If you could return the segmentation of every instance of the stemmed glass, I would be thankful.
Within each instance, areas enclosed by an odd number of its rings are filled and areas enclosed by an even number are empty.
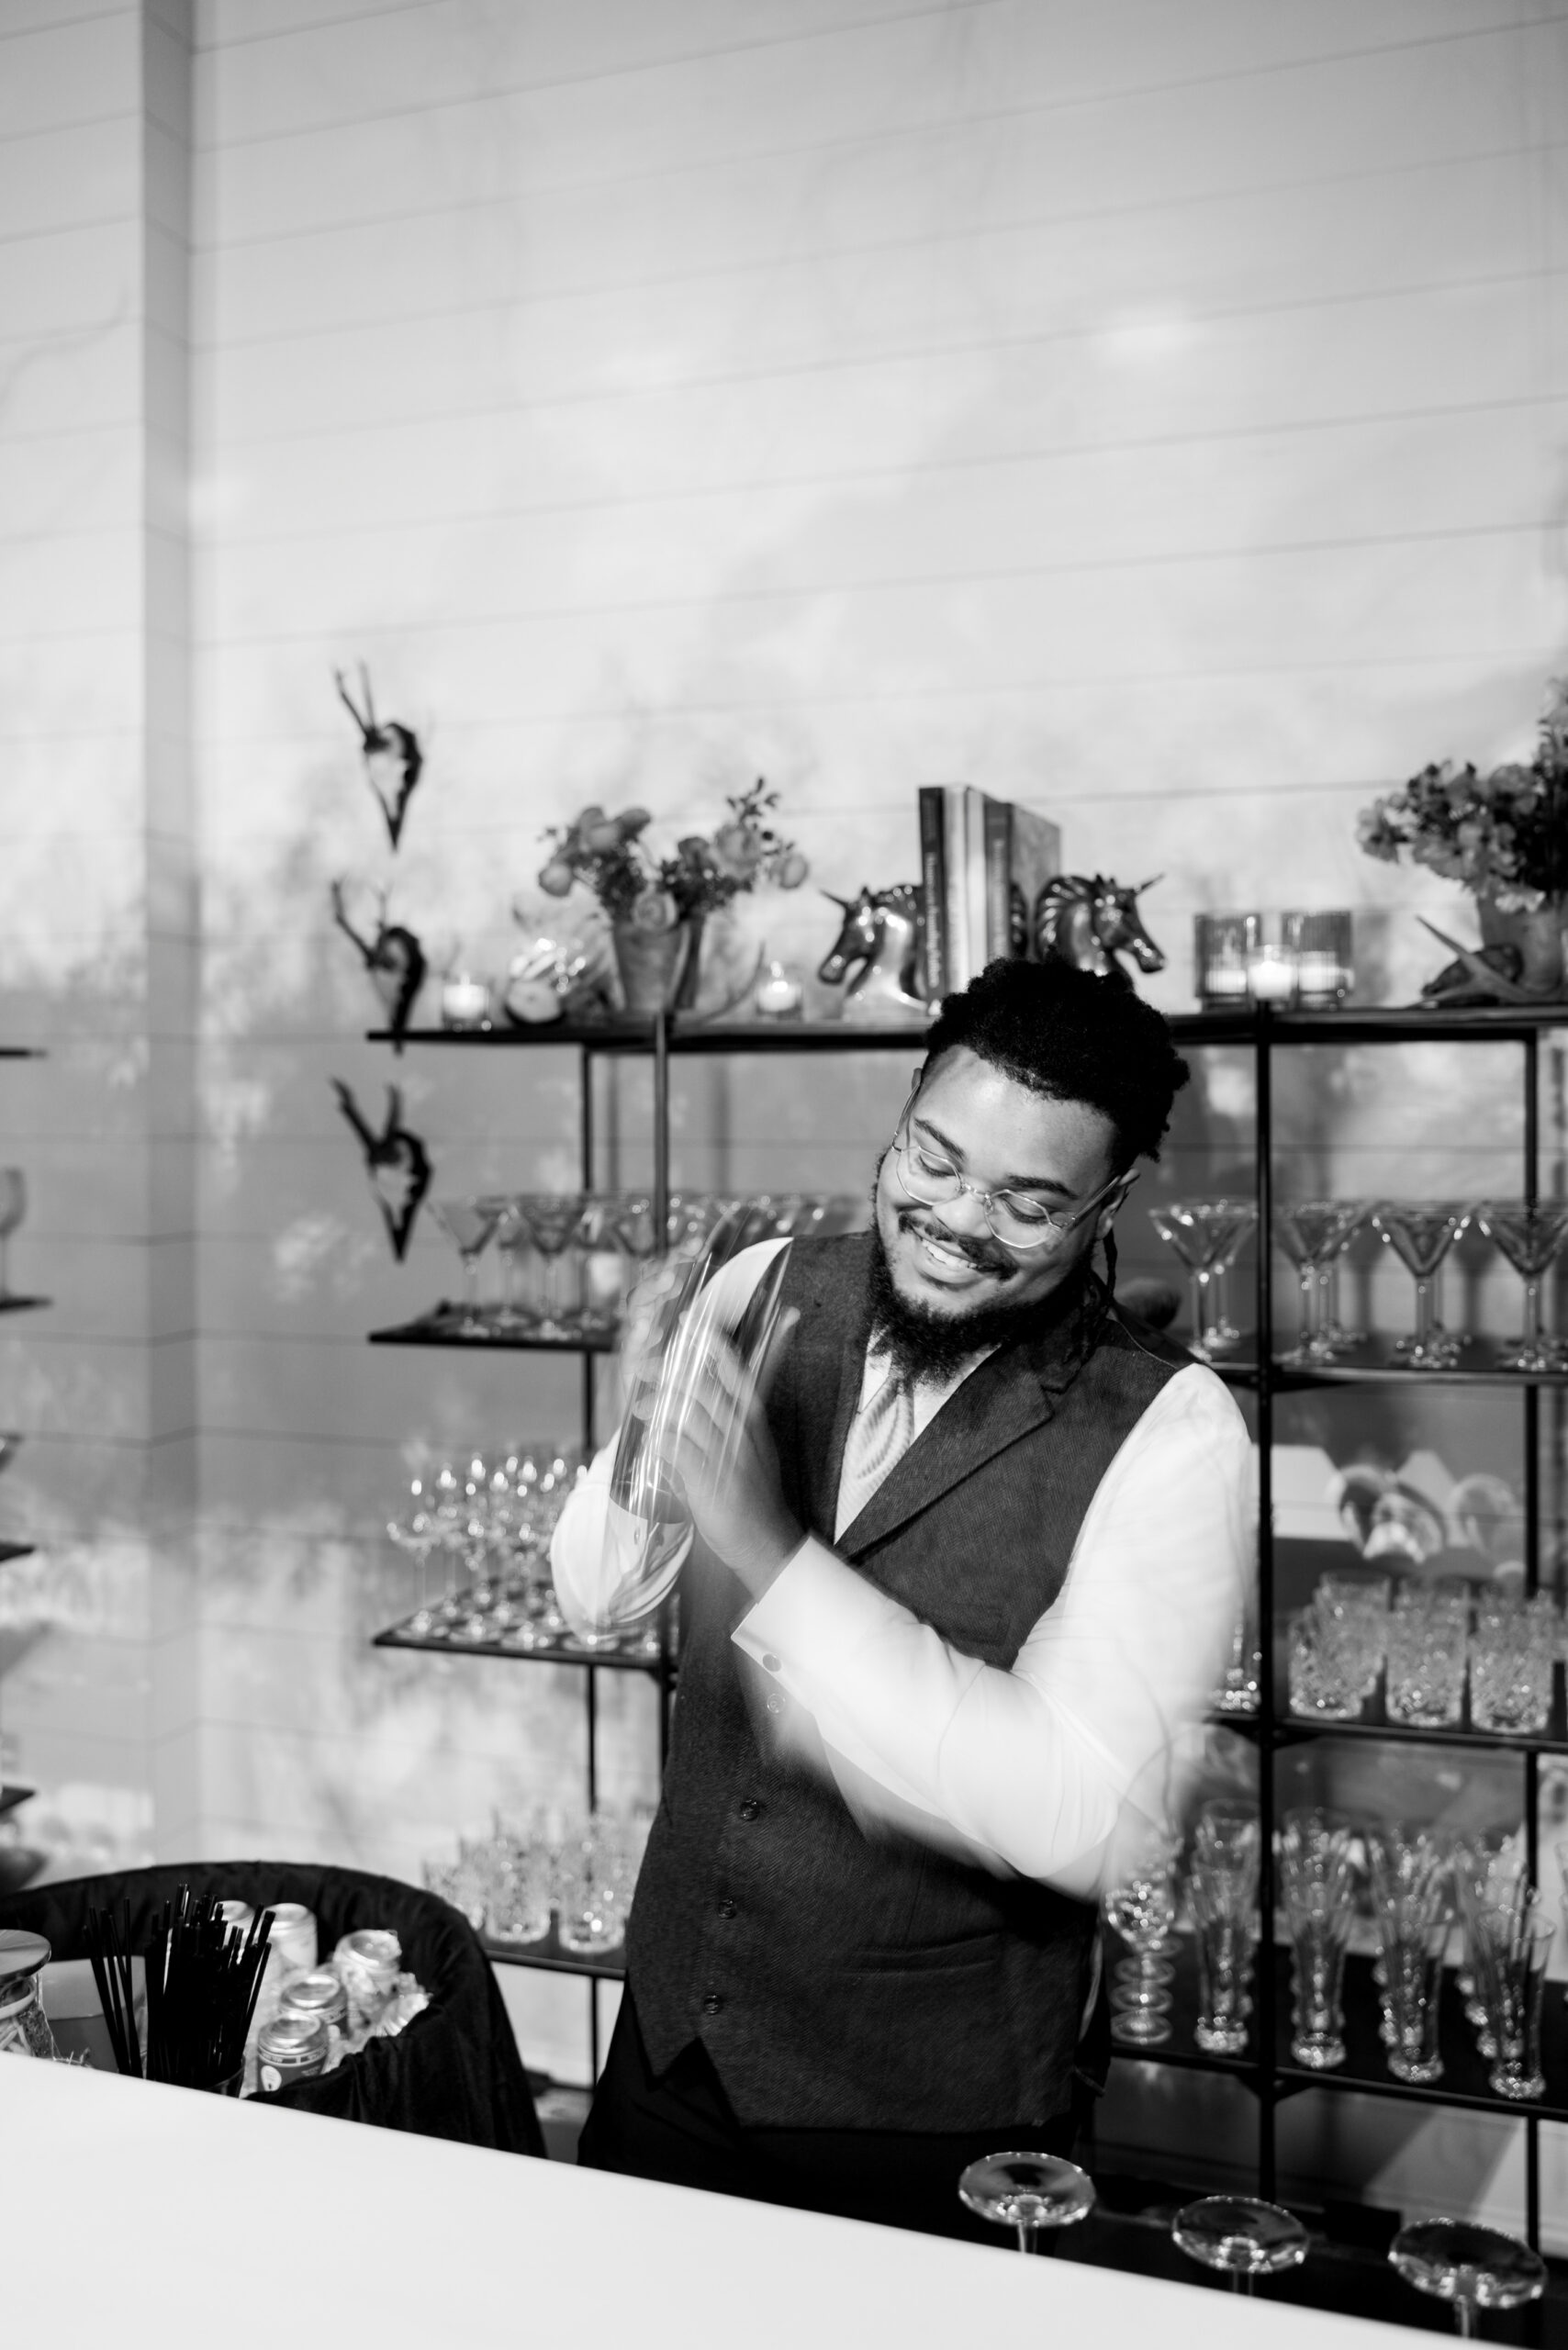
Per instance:
[[[1458,2333],[1466,2339],[1474,2335],[1476,2310],[1512,2310],[1540,2297],[1547,2278],[1544,2262],[1522,2242],[1503,2232],[1467,2221],[1442,2218],[1413,2222],[1399,2231],[1389,2244],[1388,2260],[1406,2282],[1452,2305]]]
[[[582,1214],[585,1196],[579,1193],[564,1194],[520,1194],[518,1203],[542,1264],[540,1305],[534,1334],[545,1339],[569,1339],[577,1334],[562,1290],[561,1273],[564,1257]]]
[[[577,1326],[585,1337],[612,1337],[619,1323],[619,1280],[602,1291],[590,1270],[594,1259],[609,1257],[617,1265],[620,1256],[615,1227],[615,1200],[605,1194],[585,1194],[570,1239],[579,1263]]]
[[[1133,1956],[1117,1964],[1113,1995],[1112,2038],[1130,2045],[1156,2045],[1170,2039],[1172,1968],[1161,1955],[1176,1914],[1174,1874],[1177,1851],[1176,1838],[1157,1831],[1119,1867],[1103,1898],[1106,1920],[1129,1947]]]
[[[477,1282],[478,1261],[496,1227],[499,1208],[495,1199],[449,1198],[431,1203],[433,1214],[457,1251],[463,1270],[464,1295],[456,1320],[451,1326],[454,1336],[484,1337],[489,1335],[490,1326],[479,1304]]]
[[[521,1336],[532,1331],[537,1318],[522,1299],[520,1260],[532,1246],[532,1236],[521,1195],[505,1193],[486,1203],[496,1207],[495,1246],[503,1264],[502,1300],[490,1315],[491,1326],[499,1336]]]
[[[1172,1248],[1189,1271],[1192,1351],[1204,1361],[1235,1343],[1235,1336],[1210,1310],[1210,1284],[1216,1270],[1229,1267],[1257,1217],[1256,1204],[1250,1201],[1226,1198],[1201,1202],[1173,1202],[1151,1205],[1148,1212],[1159,1237]]]
[[[1488,2081],[1495,2094],[1519,2102],[1542,2098],[1546,2085],[1540,2061],[1540,2020],[1546,1966],[1556,1932],[1551,1921],[1534,1903],[1528,1887],[1521,1887],[1523,1895],[1511,1908],[1482,1910],[1475,1919],[1473,1950],[1479,1991],[1486,2020],[1486,2033],[1496,2052]]]
[[[8,1237],[24,1219],[28,1203],[26,1180],[22,1169],[15,1167],[0,1168],[0,1303],[9,1301],[13,1294],[8,1281]]]
[[[1213,2196],[1193,2202],[1177,2212],[1172,2226],[1172,2239],[1188,2256],[1227,2276],[1233,2291],[1251,2295],[1257,2276],[1279,2273],[1304,2262],[1308,2245],[1307,2230],[1284,2208],[1251,2198]]]
[[[1004,2151],[971,2162],[960,2175],[957,2192],[966,2206],[986,2221],[1015,2230],[1018,2251],[1028,2254],[1036,2248],[1040,2229],[1073,2225],[1084,2220],[1097,2199],[1092,2182],[1080,2167],[1065,2159],[1037,2153]]]
[[[387,1521],[386,1533],[395,1545],[412,1558],[419,1572],[420,1605],[409,1620],[409,1629],[418,1635],[429,1635],[436,1626],[429,1588],[429,1560],[441,1539],[441,1530],[421,1478],[413,1478],[409,1490],[409,1512],[407,1519]]]
[[[1274,1215],[1275,1237],[1299,1273],[1302,1323],[1295,1347],[1281,1360],[1290,1365],[1311,1366],[1332,1360],[1336,1344],[1325,1322],[1321,1274],[1350,1239],[1365,1213],[1360,1202],[1315,1199],[1279,1207]]]
[[[1281,1841],[1281,1887],[1294,1959],[1294,2013],[1291,2053],[1295,2062],[1315,2072],[1333,2068],[1346,2062],[1341,1998],[1344,1960],[1352,1915],[1352,1871],[1350,1822],[1316,1807],[1287,1812]]]
[[[1218,1801],[1204,1807],[1195,1830],[1190,1875],[1192,1907],[1198,1935],[1200,2009],[1194,2030],[1195,2043],[1207,2053],[1233,2055],[1246,2052],[1248,2035],[1245,2019],[1252,2008],[1247,1988],[1259,1931],[1257,1899],[1260,1836],[1257,1813]]]
[[[1528,1371],[1548,1371],[1561,1365],[1562,1352],[1544,1333],[1540,1302],[1541,1283],[1568,1240],[1568,1203],[1500,1200],[1481,1202],[1473,1212],[1481,1230],[1493,1241],[1524,1281],[1526,1326],[1521,1344],[1497,1356],[1497,1368]]]
[[[1372,1209],[1371,1222],[1412,1273],[1416,1288],[1416,1331],[1397,1341],[1394,1352],[1414,1370],[1450,1369],[1458,1359],[1459,1343],[1441,1329],[1436,1315],[1433,1300],[1434,1284],[1443,1260],[1469,1220],[1470,1210],[1464,1203],[1451,1201],[1427,1202],[1383,1200]]]

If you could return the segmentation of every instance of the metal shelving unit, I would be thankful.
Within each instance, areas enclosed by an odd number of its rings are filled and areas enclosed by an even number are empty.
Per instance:
[[[1282,2100],[1307,2088],[1506,2115],[1526,2126],[1528,2234],[1540,2239],[1539,2123],[1568,2120],[1568,2014],[1560,1990],[1549,1996],[1545,2053],[1556,2099],[1529,2111],[1491,2096],[1457,2011],[1444,2020],[1445,2084],[1425,2089],[1396,2082],[1382,2067],[1366,1962],[1350,1961],[1346,2007],[1351,2053],[1343,2070],[1312,2074],[1290,2062],[1288,1953],[1280,1949],[1256,1974],[1255,2053],[1239,2058],[1210,2056],[1190,2044],[1197,1988],[1178,1968],[1174,2043],[1127,2053],[1132,2060],[1228,2076],[1245,2084],[1259,2099],[1259,2185],[1265,2197],[1275,2192],[1275,2113]],[[1248,1047],[1255,1073],[1258,1228],[1255,1332],[1271,1333],[1272,1068],[1274,1052],[1294,1046],[1478,1041],[1518,1046],[1524,1057],[1524,1192],[1533,1197],[1538,1181],[1539,1041],[1545,1031],[1568,1024],[1564,1007],[1282,1013],[1266,1006],[1176,1016],[1170,1024],[1179,1046]],[[662,1219],[669,1194],[669,1060],[678,1057],[722,1054],[921,1053],[921,1031],[856,1029],[840,1023],[719,1024],[691,1026],[666,1017],[532,1028],[408,1030],[402,1044],[486,1050],[569,1046],[579,1054],[583,1188],[593,1186],[592,1060],[599,1056],[645,1056],[654,1061],[654,1206]],[[1317,1388],[1464,1388],[1518,1394],[1525,1413],[1527,1585],[1537,1588],[1540,1572],[1540,1394],[1568,1388],[1568,1372],[1529,1374],[1490,1369],[1484,1348],[1472,1346],[1451,1371],[1410,1372],[1376,1347],[1357,1360],[1307,1371],[1279,1364],[1256,1337],[1218,1370],[1227,1382],[1254,1395],[1260,1458],[1259,1621],[1274,1626],[1275,1547],[1270,1538],[1274,1397]],[[1283,1748],[1327,1735],[1516,1755],[1522,1765],[1529,1865],[1535,1870],[1539,1756],[1568,1752],[1568,1709],[1559,1694],[1551,1735],[1533,1740],[1498,1738],[1469,1729],[1417,1730],[1374,1719],[1320,1728],[1289,1718],[1276,1700],[1282,1667],[1271,1645],[1257,1715],[1212,1718],[1257,1745],[1260,1816],[1274,1818],[1276,1754]],[[605,1668],[661,1673],[665,1729],[675,1667],[617,1655],[577,1654],[422,1638],[397,1626],[378,1636],[377,1645],[583,1664],[588,1675],[591,1781],[594,1673]],[[530,1346],[584,1355],[584,1430],[592,1435],[592,1355],[610,1350],[610,1340],[578,1344],[463,1338],[412,1325],[371,1333],[374,1344],[439,1345],[483,1353]],[[491,1946],[496,1960],[617,1980],[619,1964],[569,1959],[551,1941],[521,1949]],[[1260,1896],[1263,1918],[1272,1919],[1275,1890],[1271,1841],[1265,1836]],[[397,1042],[382,1029],[371,1040]]]
[[[9,1294],[0,1298],[0,1315],[40,1310],[53,1302],[45,1296]],[[0,1818],[5,1817],[30,1798],[34,1790],[25,1785],[0,1786]],[[36,1546],[24,1542],[0,1539],[0,1567],[33,1555]],[[48,1058],[43,1048],[0,1045],[0,1062],[34,1060]]]

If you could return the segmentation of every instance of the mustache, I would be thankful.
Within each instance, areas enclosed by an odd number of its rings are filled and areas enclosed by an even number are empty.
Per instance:
[[[1013,1270],[1013,1260],[922,1215],[919,1209],[901,1209],[897,1212],[900,1229],[928,1237],[980,1270],[1006,1274]]]

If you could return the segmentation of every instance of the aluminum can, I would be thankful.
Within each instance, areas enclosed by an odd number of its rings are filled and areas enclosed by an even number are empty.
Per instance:
[[[257,2042],[258,2088],[263,2093],[272,2092],[294,2081],[313,2077],[323,2071],[330,2051],[330,2032],[324,2020],[315,2014],[281,2012],[262,2032]]]
[[[297,1976],[285,1986],[280,2001],[279,2017],[299,2014],[319,2020],[330,2029],[343,2034],[347,2029],[348,2000],[343,1986],[335,1971],[321,1968]]]

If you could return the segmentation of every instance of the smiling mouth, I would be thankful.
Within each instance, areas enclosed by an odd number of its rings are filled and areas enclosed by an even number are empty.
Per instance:
[[[957,1239],[942,1236],[910,1217],[901,1218],[902,1229],[911,1237],[936,1268],[945,1271],[962,1271],[1000,1280],[1012,1270],[1011,1265],[999,1265],[995,1259],[976,1251]]]

